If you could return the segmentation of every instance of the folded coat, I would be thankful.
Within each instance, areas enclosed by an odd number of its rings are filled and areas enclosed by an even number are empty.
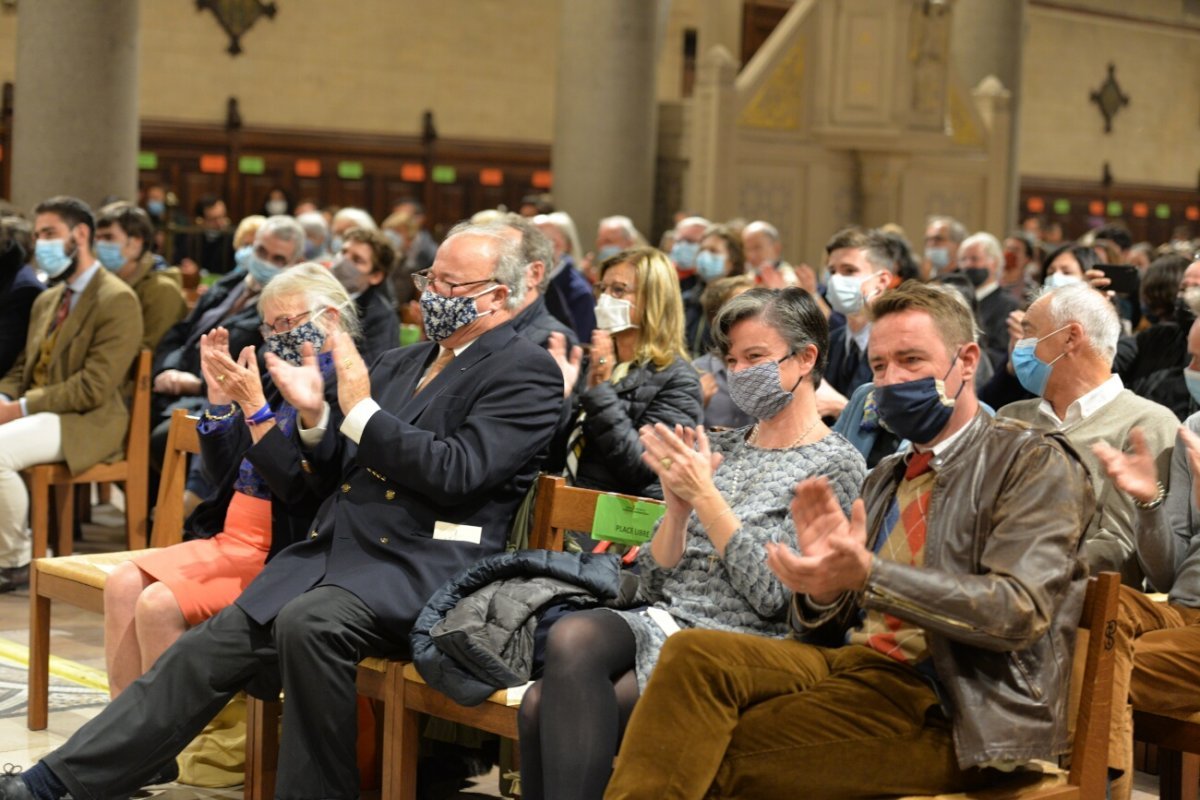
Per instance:
[[[488,556],[457,575],[433,595],[418,617],[410,635],[413,660],[424,681],[463,706],[479,705],[498,689],[521,685],[529,681],[533,665],[534,637],[540,611],[550,605],[568,603],[583,608],[601,605],[624,609],[633,605],[637,587],[637,576],[621,570],[619,557],[608,554],[584,554],[534,550],[527,550]]]

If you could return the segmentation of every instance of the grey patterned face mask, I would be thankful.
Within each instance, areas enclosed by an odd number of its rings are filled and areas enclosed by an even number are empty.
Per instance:
[[[734,372],[730,371],[727,380],[730,397],[738,408],[748,415],[758,420],[767,420],[781,412],[794,398],[792,393],[803,377],[799,379],[790,391],[782,388],[779,364],[794,354],[790,354],[779,361],[770,361]]]

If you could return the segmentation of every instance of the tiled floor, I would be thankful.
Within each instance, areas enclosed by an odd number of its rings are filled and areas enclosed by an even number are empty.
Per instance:
[[[0,718],[0,768],[9,763],[24,766],[32,764],[42,755],[60,744],[88,719],[98,713],[99,706],[51,712],[48,730],[36,732],[27,731],[23,714],[14,717]],[[104,670],[102,634],[99,616],[64,604],[56,604],[52,624],[52,653],[100,673]],[[28,591],[0,595],[0,654],[10,642],[10,649],[18,652],[28,643]],[[79,552],[122,549],[123,532],[120,512],[110,507],[98,507],[94,515],[94,524],[85,526],[85,540],[76,546]],[[169,800],[191,800],[195,798],[241,798],[241,789],[208,790],[170,784],[156,795]],[[499,797],[498,771],[494,770],[459,798]],[[1138,773],[1134,800],[1148,800],[1158,797],[1156,777]]]

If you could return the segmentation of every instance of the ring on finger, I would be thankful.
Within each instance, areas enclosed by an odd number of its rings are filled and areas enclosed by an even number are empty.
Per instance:
[[[224,375],[219,375],[215,378],[218,382],[222,382],[226,379]]]
[[[664,470],[669,471],[673,463],[673,459],[670,457],[665,457],[660,460],[660,464]]]

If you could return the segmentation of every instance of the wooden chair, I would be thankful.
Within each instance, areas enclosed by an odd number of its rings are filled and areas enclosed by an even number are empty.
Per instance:
[[[24,471],[30,490],[30,520],[33,538],[32,555],[34,559],[46,557],[49,539],[51,494],[56,512],[57,534],[54,550],[56,556],[70,555],[73,548],[73,534],[75,487],[82,484],[118,481],[124,484],[126,515],[126,547],[131,550],[146,546],[149,463],[151,377],[152,353],[148,350],[141,350],[133,366],[134,388],[124,459],[111,463],[100,463],[74,476],[63,462],[36,465]]]
[[[42,730],[47,726],[51,603],[56,600],[103,614],[103,586],[111,568],[135,556],[139,551],[120,552],[35,559],[31,564],[28,693],[27,725],[30,730]],[[186,476],[186,454],[200,452],[196,418],[188,416],[186,410],[178,409],[172,415],[156,509],[153,546],[162,547],[181,541],[183,520],[183,493]],[[69,525],[66,536],[70,538]]]
[[[1103,572],[1089,579],[1079,628],[1088,630],[1082,689],[1076,721],[1070,771],[1067,775],[1048,763],[1043,773],[1031,771],[995,787],[968,792],[935,796],[937,800],[1093,800],[1106,797],[1108,750],[1113,710],[1112,706],[1115,632],[1120,581],[1118,573]],[[987,713],[986,709],[977,709],[971,713]]]
[[[1134,707],[1134,740],[1157,746],[1158,752],[1159,788],[1159,800],[1197,800],[1200,792],[1200,713],[1182,719],[1139,710]]]
[[[416,773],[419,744],[419,714],[426,714],[490,732],[513,740],[517,738],[517,706],[508,704],[508,690],[498,691],[479,707],[463,707],[424,683],[412,663],[370,657],[359,664],[356,682],[359,693],[384,704],[381,757],[383,764],[381,800],[413,800],[416,796]],[[541,475],[538,485],[530,549],[561,550],[565,530],[591,531],[597,499],[602,492],[567,486],[561,477]],[[277,740],[279,703],[249,702],[245,800],[266,800],[273,797],[278,753]],[[622,495],[632,500],[646,500]]]

